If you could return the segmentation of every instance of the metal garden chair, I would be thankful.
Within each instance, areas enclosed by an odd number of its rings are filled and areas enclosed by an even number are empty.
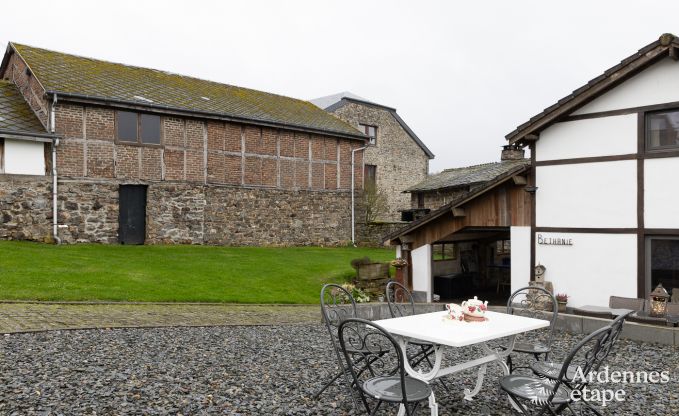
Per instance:
[[[507,356],[507,363],[510,373],[517,368],[529,368],[525,366],[514,367],[511,358],[513,353],[531,354],[536,360],[542,359],[546,360],[551,352],[551,346],[554,336],[556,322],[558,314],[558,304],[553,294],[544,288],[537,286],[528,286],[517,290],[510,297],[507,303],[507,313],[510,314],[546,320],[550,322],[550,326],[544,330],[536,331],[530,335],[537,336],[537,340],[532,342],[515,342],[512,354]]]
[[[332,346],[336,356],[339,367],[335,375],[321,387],[321,389],[313,396],[316,400],[326,389],[340,378],[344,376],[346,382],[351,392],[352,400],[356,408],[356,400],[354,396],[351,379],[340,349],[338,334],[338,329],[340,325],[345,319],[357,317],[357,311],[355,301],[349,292],[338,284],[327,284],[322,287],[320,295],[321,309],[323,320],[330,336]]]
[[[553,380],[557,380],[564,362],[542,361],[536,361],[531,363],[530,367],[536,376],[548,378]],[[617,317],[607,326],[611,327],[611,339],[610,348],[614,346],[623,330],[625,320],[634,311],[630,311]],[[573,378],[577,369],[574,365],[567,368],[566,376],[569,378]],[[606,355],[610,354],[611,350],[606,351]],[[596,371],[597,367],[592,370]]]
[[[585,338],[573,348],[560,368],[557,376],[553,378],[518,375],[512,374],[500,378],[500,388],[509,395],[517,409],[523,414],[559,414],[567,408],[574,414],[579,414],[572,408],[573,399],[570,393],[575,390],[581,391],[588,383],[587,375],[599,368],[608,355],[615,341],[615,337],[611,334],[614,329],[611,324],[594,332]],[[601,414],[585,401],[580,401],[596,414]],[[538,406],[532,413],[527,406],[529,403]]]
[[[425,382],[406,375],[404,364],[404,355],[397,341],[387,332],[379,326],[369,321],[357,318],[348,318],[339,325],[339,341],[348,368],[358,389],[360,398],[369,414],[374,416],[383,402],[397,403],[403,406],[404,414],[413,415],[421,401],[428,400],[432,393],[430,386]],[[372,409],[367,397],[375,398],[377,402]]]

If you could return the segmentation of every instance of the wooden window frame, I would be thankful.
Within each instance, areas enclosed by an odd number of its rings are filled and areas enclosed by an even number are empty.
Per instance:
[[[4,142],[5,144],[5,140],[4,138],[0,138],[0,174],[4,174],[5,172],[5,153],[4,148],[5,150]]]
[[[645,293],[646,295],[652,291],[654,287],[652,280],[652,240],[664,240],[679,241],[679,234],[675,235],[666,235],[648,234],[644,236],[644,248],[645,270],[644,275]],[[665,287],[669,292],[675,288]]]
[[[115,143],[125,145],[159,148],[164,145],[164,136],[163,119],[162,115],[145,112],[132,111],[123,109],[115,109],[114,126]],[[150,143],[143,143],[141,137],[141,122],[142,114],[155,116],[159,116],[159,130],[160,136],[158,144]],[[136,114],[137,121],[136,126],[136,141],[120,140],[118,130],[119,120],[118,116],[120,111]]]
[[[359,123],[359,126],[363,127],[363,130],[364,134],[368,135],[369,128],[371,127],[375,129],[375,133],[374,137],[370,137],[370,138],[367,144],[370,146],[376,146],[377,144],[378,126],[370,124]]]
[[[457,260],[459,257],[459,247],[457,244],[448,242],[449,243],[432,243],[432,261],[437,262],[442,261],[446,261]],[[445,258],[446,246],[453,246],[453,253],[451,258]],[[441,246],[441,254],[442,258],[438,259],[435,258],[436,251],[434,246]]]
[[[643,133],[644,149],[646,153],[656,153],[675,152],[679,151],[679,142],[673,145],[669,145],[654,148],[650,146],[650,138],[649,121],[649,117],[655,114],[662,113],[679,113],[679,108],[671,108],[669,109],[665,109],[652,111],[648,111],[643,113]]]
[[[367,179],[369,175],[367,175],[367,172],[369,168],[373,168],[374,170],[374,175],[372,175],[373,179],[372,181],[372,185],[377,188],[377,165],[369,164],[364,164],[363,177],[364,184],[364,188],[368,185],[368,181]]]

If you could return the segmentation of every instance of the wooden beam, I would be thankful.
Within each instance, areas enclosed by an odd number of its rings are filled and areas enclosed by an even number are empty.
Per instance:
[[[454,217],[462,217],[466,216],[466,214],[464,208],[454,207],[452,209],[452,213]]]
[[[527,135],[523,137],[523,140],[527,142],[533,142],[538,140],[539,139],[539,135],[537,134],[527,134]]]
[[[515,185],[526,185],[527,183],[527,178],[524,176],[521,175],[517,175],[512,177],[513,180]]]
[[[669,47],[669,56],[672,60],[676,61],[679,60],[679,51],[677,51],[677,48],[673,46]]]

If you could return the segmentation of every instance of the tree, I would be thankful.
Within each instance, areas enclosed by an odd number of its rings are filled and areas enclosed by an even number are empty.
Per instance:
[[[388,211],[388,203],[386,194],[383,191],[379,190],[374,182],[369,182],[365,184],[363,195],[363,200],[365,208],[365,222],[368,223],[375,222],[380,216]]]

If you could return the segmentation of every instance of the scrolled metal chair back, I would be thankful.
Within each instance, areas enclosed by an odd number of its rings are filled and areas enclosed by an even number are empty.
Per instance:
[[[390,377],[399,374],[401,383],[403,397],[407,397],[406,391],[404,361],[403,353],[396,340],[386,331],[378,325],[370,321],[358,318],[348,318],[339,325],[339,342],[348,367],[352,375],[356,386],[363,386],[364,381],[376,377]]]
[[[613,320],[609,326],[611,329],[610,340],[605,346],[605,353],[607,357],[611,352],[623,330],[625,320],[633,311],[628,312],[618,316]]]
[[[333,332],[335,332],[343,320],[357,316],[357,310],[355,301],[350,293],[340,285],[334,284],[327,284],[322,287],[320,296],[323,319],[328,329],[335,328]]]
[[[558,382],[566,382],[571,388],[580,389],[589,383],[590,373],[597,371],[606,359],[611,349],[612,345],[615,341],[613,332],[615,328],[609,325],[590,334],[581,341],[573,348],[564,362],[558,378]],[[569,367],[577,369],[569,378]]]
[[[544,288],[537,286],[528,286],[519,289],[512,294],[507,303],[507,313],[509,314],[550,321],[550,326],[544,331],[535,331],[545,345],[550,346],[554,337],[555,326],[558,314],[558,304],[554,295]]]
[[[385,293],[389,308],[392,317],[400,317],[414,315],[415,313],[413,297],[411,293],[405,286],[398,282],[392,280],[388,282]]]

